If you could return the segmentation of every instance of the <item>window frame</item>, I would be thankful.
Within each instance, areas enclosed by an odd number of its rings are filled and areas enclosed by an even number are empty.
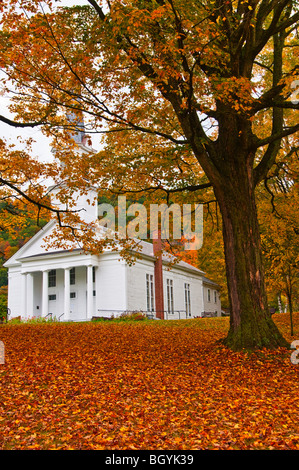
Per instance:
[[[173,279],[167,278],[166,281],[167,300],[167,310],[168,314],[174,314],[174,294],[173,283]]]
[[[155,311],[154,298],[154,278],[153,274],[147,273],[146,274],[146,301],[147,311],[149,312],[153,312]]]
[[[70,278],[70,285],[75,285],[76,283],[76,269],[75,267],[71,267],[69,272]]]
[[[191,296],[190,283],[184,283],[185,302],[185,304],[186,316],[191,317]]]
[[[56,287],[57,277],[56,269],[53,269],[48,272],[48,288]]]

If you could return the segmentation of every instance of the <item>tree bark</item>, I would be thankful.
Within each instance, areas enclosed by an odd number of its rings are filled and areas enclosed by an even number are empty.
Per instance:
[[[292,276],[288,275],[286,277],[286,292],[288,301],[290,317],[290,335],[292,336],[294,335],[293,322],[293,310],[292,291],[292,284],[291,277]],[[289,267],[289,272],[290,270],[290,265]]]
[[[265,287],[259,227],[252,179],[249,172],[244,167],[239,174],[232,175],[228,182],[223,183],[224,190],[217,194],[223,221],[223,232],[228,286],[229,290],[230,310],[230,328],[224,344],[235,350],[285,347],[289,346],[272,319],[269,311]]]

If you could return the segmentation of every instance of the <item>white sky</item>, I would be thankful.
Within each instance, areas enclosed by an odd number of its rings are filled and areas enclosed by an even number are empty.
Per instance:
[[[0,122],[0,138],[2,138],[10,143],[14,143],[18,148],[25,148],[18,140],[18,136],[23,139],[32,138],[37,142],[33,146],[34,155],[38,156],[42,160],[48,160],[52,158],[50,146],[50,140],[43,136],[41,132],[38,128],[15,128],[4,123]],[[13,116],[9,112],[8,108],[9,100],[4,96],[0,96],[0,114],[7,118],[13,119]],[[75,4],[78,5],[84,5],[88,4],[88,0],[61,0],[58,5],[70,6]],[[96,141],[95,136],[92,141]]]

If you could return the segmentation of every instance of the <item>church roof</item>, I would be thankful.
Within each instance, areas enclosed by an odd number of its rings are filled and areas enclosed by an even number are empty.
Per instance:
[[[76,255],[80,254],[81,252],[85,254],[81,248],[65,249],[58,249],[46,251],[46,249],[42,247],[42,239],[52,231],[56,224],[56,220],[52,220],[42,229],[36,234],[3,265],[6,267],[10,267],[21,264],[23,262],[45,257],[47,259],[51,256],[57,257]],[[206,273],[192,265],[182,260],[178,261],[177,262],[174,256],[164,252],[162,256],[163,264],[166,265],[173,266],[174,268],[181,269],[190,273],[200,276],[205,284],[209,284],[215,288],[219,288],[220,286],[206,277]],[[155,257],[152,243],[142,240],[137,240],[136,238],[135,242],[137,242],[140,249],[132,250],[134,252],[138,253],[143,257],[148,258],[153,260]],[[111,254],[115,254],[115,252],[111,252]],[[35,246],[35,249],[31,249]],[[107,250],[105,253],[109,253]]]

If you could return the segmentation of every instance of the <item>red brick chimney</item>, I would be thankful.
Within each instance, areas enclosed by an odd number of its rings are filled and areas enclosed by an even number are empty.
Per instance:
[[[158,237],[153,239],[153,251],[155,258],[156,256],[155,263],[154,273],[155,291],[155,304],[156,314],[157,318],[164,319],[164,306],[163,283],[162,259],[162,249],[161,232],[159,229],[158,233]]]

